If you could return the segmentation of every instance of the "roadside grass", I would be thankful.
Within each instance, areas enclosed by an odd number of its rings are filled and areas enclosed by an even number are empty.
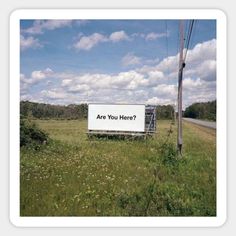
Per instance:
[[[117,139],[88,139],[86,134],[87,120],[68,121],[50,120],[35,120],[39,127],[46,131],[52,140],[48,145],[44,145],[38,150],[31,148],[21,148],[20,174],[20,216],[216,216],[216,140],[215,131],[193,125],[189,123],[184,123],[184,142],[183,157],[176,154],[176,126],[170,125],[171,121],[158,121],[157,132],[154,137],[145,140]]]

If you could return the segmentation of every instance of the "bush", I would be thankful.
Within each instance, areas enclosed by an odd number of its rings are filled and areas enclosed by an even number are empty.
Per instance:
[[[20,120],[20,146],[23,147],[21,146],[40,145],[46,143],[47,143],[48,139],[49,139],[47,134],[38,128],[36,124],[26,119],[22,118]]]
[[[161,155],[162,163],[165,165],[171,165],[173,166],[178,165],[179,160],[178,156],[178,152],[176,146],[172,143],[166,143],[162,146],[161,151]]]

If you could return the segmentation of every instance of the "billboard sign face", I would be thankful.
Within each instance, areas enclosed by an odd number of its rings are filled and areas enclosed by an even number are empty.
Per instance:
[[[88,109],[88,130],[114,131],[124,131],[141,132],[145,132],[145,105],[113,104],[89,104]]]

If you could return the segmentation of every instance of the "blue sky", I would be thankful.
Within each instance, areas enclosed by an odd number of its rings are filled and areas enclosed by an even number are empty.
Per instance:
[[[179,38],[179,20],[173,20],[21,20],[21,49],[20,58],[21,80],[21,100],[27,100],[55,104],[66,104],[88,102],[133,103],[160,104],[174,104],[176,100]],[[216,24],[215,20],[197,20],[194,25],[191,43],[189,48],[184,76],[184,107],[196,101],[207,101],[215,99],[216,93]],[[185,29],[186,31],[189,21],[185,21]]]

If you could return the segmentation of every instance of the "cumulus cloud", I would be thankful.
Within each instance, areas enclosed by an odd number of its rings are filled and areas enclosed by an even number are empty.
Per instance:
[[[84,50],[88,51],[100,43],[105,42],[111,42],[116,43],[120,41],[129,40],[129,38],[127,34],[123,31],[118,31],[110,34],[110,36],[108,36],[98,33],[93,33],[93,34],[88,36],[84,36],[81,34],[79,34],[79,40],[72,46],[79,51],[80,50]]]
[[[63,72],[54,72],[50,69],[40,70],[34,70],[28,78],[22,74],[21,79],[22,99],[27,97],[26,89],[40,82],[45,81],[49,78],[57,81],[55,87],[42,87],[41,92],[28,94],[33,99],[39,99],[55,103],[67,104],[85,102],[113,102],[157,104],[174,104],[177,98],[178,59],[179,55],[170,56],[153,65],[142,65],[146,61],[140,58],[141,64],[134,54],[128,52],[126,59],[129,59],[128,63],[133,60],[133,65],[137,67],[121,72],[112,74],[108,73],[86,73],[82,74]],[[184,71],[183,88],[183,108],[195,102],[200,102],[212,100],[216,98],[216,55],[215,39],[196,45],[193,49],[188,51],[187,63]],[[203,53],[204,57],[201,56]]]
[[[191,64],[195,65],[196,63],[198,64],[200,60],[216,60],[216,39],[213,39],[202,43],[196,44],[194,48],[193,49],[188,51],[187,58],[188,63]]]
[[[62,91],[58,91],[57,89],[53,89],[51,90],[42,90],[40,93],[43,97],[51,99],[62,99],[66,98],[66,94]]]
[[[173,98],[177,96],[177,86],[172,84],[161,84],[153,88],[153,91],[159,96],[163,98],[164,96],[164,98],[168,98],[168,97],[173,99]]]
[[[118,32],[113,32],[109,37],[110,41],[114,42],[118,42],[124,40],[130,40],[129,36],[124,32],[126,31],[116,31]]]
[[[68,86],[72,83],[72,80],[70,79],[66,79],[62,80],[61,86],[63,87]]]
[[[72,100],[72,96],[76,96],[76,100],[82,101],[97,102],[111,102],[109,101],[127,103],[127,101],[134,103],[138,102],[143,103],[149,98],[151,93],[156,93],[156,91],[152,91],[152,86],[157,86],[159,82],[159,79],[163,77],[162,72],[150,73],[150,75],[146,74],[145,75],[137,72],[134,70],[129,70],[131,71],[121,72],[113,75],[109,74],[89,74],[89,73],[81,75],[73,74],[67,73],[69,74],[64,73],[60,75],[60,73],[55,73],[55,77],[61,79],[61,87],[67,95],[66,100],[69,96]],[[69,102],[73,104],[73,101]]]
[[[33,82],[39,81],[48,77],[53,74],[53,71],[49,68],[47,68],[44,70],[33,71],[31,74],[31,81],[35,81]]]
[[[121,61],[123,66],[125,66],[136,65],[141,64],[141,58],[137,56],[136,57],[133,53],[129,53],[127,54],[123,57]]]
[[[84,50],[88,51],[89,50],[95,46],[99,43],[108,41],[107,37],[103,35],[98,33],[95,33],[89,36],[82,36],[77,43],[74,44],[74,48],[76,48],[78,50]]]
[[[20,74],[20,84],[21,94],[25,94],[31,86],[32,86],[46,79],[46,78],[50,78],[55,73],[49,68],[44,69],[46,70],[42,70],[34,71],[32,72],[30,77],[26,77],[24,74]]]
[[[165,37],[169,35],[169,33],[158,33],[152,32],[147,34],[141,33],[134,33],[130,35],[129,35],[123,30],[119,31],[117,31],[112,33],[109,35],[104,35],[100,33],[94,33],[91,35],[85,36],[81,33],[79,33],[78,38],[79,38],[77,42],[73,44],[73,47],[77,49],[78,50],[89,50],[95,46],[102,42],[109,42],[116,43],[122,41],[131,41],[135,38],[137,37],[145,39],[147,41],[155,40],[159,38]],[[153,59],[148,62],[153,63]]]
[[[183,85],[184,89],[189,90],[193,90],[197,88],[199,88],[203,85],[203,81],[199,78],[195,80],[194,80],[190,78],[185,78],[183,81]]]
[[[154,105],[173,105],[173,100],[169,99],[164,99],[159,97],[153,96],[155,97],[149,98],[146,102],[147,104]]]
[[[122,66],[127,67],[132,66],[136,66],[136,67],[142,64],[142,65],[146,65],[142,67],[142,70],[137,69],[137,70],[142,71],[144,71],[144,67],[146,67],[147,71],[149,71],[149,65],[154,65],[158,63],[159,62],[159,58],[149,59],[144,58],[136,56],[133,52],[128,52],[121,60],[121,62]]]
[[[27,49],[30,48],[39,48],[43,47],[43,44],[39,42],[40,41],[32,36],[28,36],[28,37],[22,35],[30,34],[31,35],[43,34],[46,30],[53,30],[65,27],[70,27],[74,21],[72,20],[36,20],[32,23],[34,24],[30,27],[25,29],[21,29],[21,34],[20,43],[21,49],[22,51]],[[78,20],[74,22],[77,24],[75,25],[83,25],[87,23],[89,21],[82,20]]]
[[[196,45],[192,50],[188,50],[187,58],[186,62],[186,66],[184,70],[184,77],[192,77],[197,78],[199,77],[204,80],[212,80],[210,81],[216,80],[216,41],[217,40],[213,39]],[[156,65],[145,65],[137,69],[138,72],[143,73],[147,73],[150,71],[155,70],[162,71],[166,77],[171,80],[175,79],[178,74],[179,54],[165,58]]]
[[[217,99],[216,98],[216,81],[209,81],[203,80],[200,78],[195,79],[189,78],[185,78],[183,81],[183,98],[185,102],[185,106],[190,105],[193,103],[198,102],[205,102],[209,101]]]
[[[64,27],[72,26],[71,25],[73,21],[71,20],[35,20],[32,27],[26,28],[28,29],[23,29],[22,32],[30,34],[41,34],[46,30],[52,30]]]
[[[216,60],[204,60],[193,66],[190,65],[190,68],[187,70],[186,71],[185,75],[189,77],[196,76],[194,77],[199,77],[204,80],[208,81],[212,81],[216,79]]]
[[[43,46],[39,41],[39,40],[31,36],[29,37],[24,37],[22,34],[20,37],[20,47],[21,51],[23,51],[30,48],[36,49],[37,48],[42,48]]]
[[[150,41],[155,40],[160,38],[169,36],[169,33],[160,33],[150,32],[152,33],[148,33],[145,37],[145,40],[148,41]]]
[[[78,84],[74,86],[71,86],[68,90],[68,92],[76,93],[81,92],[85,92],[91,89],[90,88],[87,84]]]
[[[164,75],[162,71],[154,70],[149,70],[147,73],[150,79],[160,79],[164,77]]]

